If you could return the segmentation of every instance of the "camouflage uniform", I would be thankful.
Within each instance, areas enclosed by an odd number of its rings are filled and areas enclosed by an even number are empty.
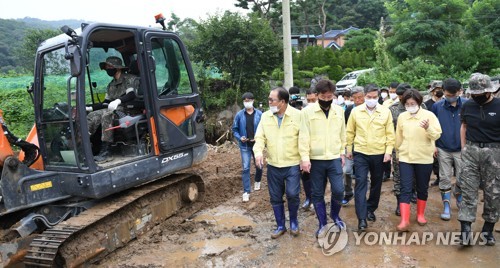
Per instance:
[[[113,142],[113,131],[104,131],[113,126],[113,115],[114,111],[111,111],[106,108],[88,113],[87,120],[90,134],[94,134],[100,125],[102,125],[102,135],[101,140],[104,142]],[[130,74],[122,73],[118,79],[114,79],[108,84],[107,91],[105,98],[106,102],[110,102],[120,98],[121,97],[132,91],[136,92],[138,88],[138,80],[136,76]],[[107,61],[108,65],[110,58],[117,58],[112,62],[116,67],[121,67],[121,59],[114,57],[109,57]],[[124,111],[123,106],[118,106],[117,111]]]
[[[476,144],[468,143],[462,150],[462,155],[463,167],[461,175],[462,202],[459,208],[459,213],[458,220],[463,221],[474,222],[476,218],[477,205],[478,201],[478,190],[480,184],[484,185],[484,205],[482,217],[486,222],[497,222],[499,218],[500,208],[500,144],[497,144],[496,147],[486,147],[482,148]]]
[[[488,223],[495,223],[499,220],[500,208],[500,140],[498,137],[500,126],[500,99],[492,98],[485,104],[479,104],[475,101],[468,101],[463,107],[461,113],[463,123],[466,127],[466,144],[462,151],[462,170],[460,180],[460,187],[462,191],[462,202],[459,208],[458,220],[462,222],[475,222],[478,199],[478,191],[483,185],[484,197],[484,206],[482,216],[485,221],[485,225]],[[497,89],[492,86],[489,76],[480,74],[473,74],[470,79],[468,93],[479,95],[490,92],[492,94]],[[486,230],[483,226],[483,232]],[[487,231],[491,233],[492,229]]]

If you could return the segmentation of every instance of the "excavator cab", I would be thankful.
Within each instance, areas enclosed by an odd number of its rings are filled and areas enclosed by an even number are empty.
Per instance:
[[[33,90],[35,117],[34,138],[42,155],[32,167],[26,166],[13,156],[6,159],[0,182],[0,221],[3,229],[15,232],[19,237],[29,239],[34,234],[56,227],[61,222],[75,217],[88,210],[105,198],[154,181],[169,181],[170,176],[204,160],[207,150],[204,138],[203,115],[200,98],[186,50],[182,42],[176,34],[152,28],[105,24],[82,24],[82,28],[75,30],[63,26],[63,34],[45,41],[39,46],[36,56]],[[90,134],[86,107],[103,102],[106,96],[106,88],[111,79],[98,65],[109,56],[119,57],[126,67],[125,72],[136,77],[135,100],[121,104],[126,112],[116,113],[114,127],[103,131],[114,131],[112,147],[113,161],[100,164],[94,161],[94,156],[99,149],[102,129]],[[181,186],[179,197],[175,193],[172,200],[193,200],[198,196],[191,193],[203,192],[203,182],[199,176],[187,176],[188,186]],[[0,254],[8,254],[26,244],[26,240],[7,247],[0,246]],[[182,180],[178,178],[174,181],[179,184]],[[168,201],[180,205],[179,201]],[[164,213],[157,220],[168,215]]]

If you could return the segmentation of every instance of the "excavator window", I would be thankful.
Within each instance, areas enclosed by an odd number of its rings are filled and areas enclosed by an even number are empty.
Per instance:
[[[172,39],[162,39],[156,38],[152,39],[153,47],[152,53],[155,59],[155,73],[159,99],[160,98],[168,98],[169,96],[173,96],[187,94],[192,94],[192,89],[183,57],[178,43]]]

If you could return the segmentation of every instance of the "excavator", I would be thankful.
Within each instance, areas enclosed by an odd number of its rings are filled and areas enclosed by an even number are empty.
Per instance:
[[[18,139],[8,129],[0,114],[2,129],[0,136],[0,267],[75,267],[92,263],[126,244],[183,209],[203,204],[205,185],[200,175],[185,170],[205,160],[207,151],[204,135],[204,118],[200,97],[186,48],[177,34],[157,28],[97,23],[91,23],[74,30],[66,26],[62,27],[62,34],[42,42],[36,52],[34,80],[28,90],[33,102],[35,124],[25,140]],[[102,130],[89,133],[87,107],[105,102],[106,88],[111,79],[99,64],[110,56],[119,57],[126,67],[124,71],[136,78],[135,99],[119,104],[125,108],[113,115],[113,127],[103,131],[113,131],[113,141],[110,146],[111,161],[99,164],[94,158],[101,148]],[[14,151],[13,145],[22,150],[19,154]],[[163,22],[162,16],[157,16],[157,22]]]

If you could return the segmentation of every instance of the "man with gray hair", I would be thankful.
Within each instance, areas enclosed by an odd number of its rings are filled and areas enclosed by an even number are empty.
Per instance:
[[[352,198],[354,194],[352,186],[352,181],[354,177],[354,171],[353,167],[354,163],[352,159],[345,158],[345,164],[343,168],[344,176],[344,187],[345,191],[344,196],[342,203],[344,206],[348,204]],[[353,100],[353,104],[347,106],[344,114],[346,125],[348,120],[351,113],[352,109],[363,104],[364,102],[364,88],[360,86],[356,86],[351,89],[351,97]]]
[[[482,184],[484,195],[484,206],[482,216],[485,221],[482,230],[483,235],[486,239],[486,245],[492,246],[496,244],[493,232],[495,223],[499,220],[500,202],[500,135],[500,99],[494,98],[492,93],[497,90],[493,86],[489,76],[475,72],[470,78],[467,93],[470,93],[473,101],[469,101],[463,104],[461,112],[461,127],[460,131],[463,167],[460,179],[460,185],[462,192],[462,202],[459,208],[458,220],[461,224],[461,245],[472,245],[471,223],[476,221],[476,215],[478,199],[478,190]]]

